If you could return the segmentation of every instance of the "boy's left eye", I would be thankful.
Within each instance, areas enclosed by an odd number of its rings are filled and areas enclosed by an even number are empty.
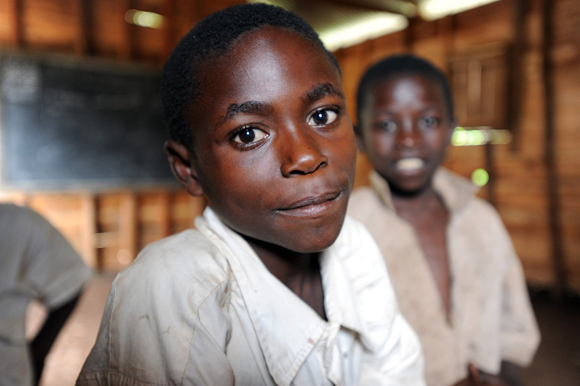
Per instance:
[[[434,127],[438,125],[439,121],[437,118],[430,116],[423,116],[419,121],[419,127],[423,129],[426,129]]]
[[[338,110],[328,108],[325,108],[314,111],[308,119],[308,124],[311,126],[323,126],[328,125],[336,121],[338,117]]]
[[[238,131],[233,138],[233,142],[237,143],[241,145],[249,145],[260,141],[266,137],[267,135],[265,132],[259,129],[250,127],[245,127]]]

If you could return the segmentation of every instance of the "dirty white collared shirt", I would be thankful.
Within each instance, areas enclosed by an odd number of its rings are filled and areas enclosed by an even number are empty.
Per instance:
[[[363,223],[374,237],[385,259],[401,311],[419,337],[425,357],[425,375],[428,386],[448,386],[467,376],[467,363],[472,363],[484,371],[495,374],[499,373],[502,359],[525,367],[531,362],[540,340],[539,330],[530,304],[521,265],[508,234],[496,210],[486,202],[476,197],[477,187],[467,180],[444,168],[439,168],[434,176],[433,185],[449,212],[450,218],[446,231],[447,249],[451,279],[451,313],[449,321],[434,279],[413,226],[398,216],[393,205],[387,182],[374,170],[370,175],[371,186],[358,189],[353,193],[349,206],[349,214]]]
[[[321,255],[321,272],[327,322],[269,272],[245,240],[223,224],[211,209],[207,208],[195,223],[197,230],[188,230],[150,245],[143,250],[132,266],[119,274],[112,285],[97,341],[80,374],[77,385],[343,385],[424,385],[422,355],[418,339],[399,312],[383,260],[371,236],[357,221],[347,218],[337,241]]]

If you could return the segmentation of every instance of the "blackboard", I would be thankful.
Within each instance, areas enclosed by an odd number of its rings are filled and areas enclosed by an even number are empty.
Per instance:
[[[100,190],[175,184],[163,150],[163,144],[167,137],[163,124],[161,103],[159,96],[160,69],[146,68],[135,65],[124,65],[85,59],[81,60],[67,57],[43,57],[2,52],[0,56],[0,141],[0,182],[2,188],[32,190]]]

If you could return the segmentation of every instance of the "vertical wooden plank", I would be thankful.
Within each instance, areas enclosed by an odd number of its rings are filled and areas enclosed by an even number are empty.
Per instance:
[[[9,37],[9,43],[15,47],[19,48],[24,45],[23,16],[23,9],[22,0],[5,0],[9,2],[8,3],[9,20],[10,18],[12,23],[12,28],[11,33]]]
[[[507,118],[508,122],[508,128],[512,134],[512,150],[517,150],[519,142],[518,139],[521,103],[522,85],[524,81],[524,71],[522,71],[523,57],[525,53],[526,37],[525,25],[527,9],[527,0],[512,0],[514,10],[513,29],[514,36],[512,54],[510,59],[509,78],[509,96],[508,100],[509,106],[509,113]]]
[[[75,53],[82,55],[92,55],[95,53],[93,32],[92,4],[92,0],[77,0],[77,15],[78,23],[77,21],[78,31],[77,38],[75,44]]]
[[[119,242],[120,251],[123,255],[130,256],[133,260],[136,256],[138,251],[138,199],[135,193],[131,192],[122,193],[119,212]]]
[[[81,252],[85,260],[90,266],[94,267],[98,270],[102,270],[103,266],[103,262],[99,259],[95,245],[94,239],[97,232],[97,214],[96,199],[94,195],[87,193],[82,195],[81,200],[81,215],[83,219],[82,240],[83,249]]]
[[[171,231],[171,193],[167,191],[163,191],[158,193],[160,209],[159,228],[160,226],[160,236],[163,237],[170,235]]]
[[[413,50],[414,32],[415,25],[417,24],[417,19],[413,18],[409,18],[408,21],[408,25],[406,29],[404,31],[404,51],[408,53],[412,53]]]
[[[543,60],[543,86],[545,105],[545,152],[547,171],[548,208],[554,272],[556,281],[554,289],[556,297],[561,297],[567,287],[567,276],[565,258],[563,248],[563,241],[561,229],[560,206],[558,193],[559,181],[557,173],[557,169],[555,149],[555,136],[556,132],[555,121],[555,104],[553,86],[553,66],[551,52],[553,32],[553,27],[552,23],[553,15],[553,5],[551,0],[542,0],[543,42],[542,52]]]
[[[496,173],[494,159],[494,145],[490,143],[487,143],[484,145],[485,149],[485,167],[489,177],[488,183],[486,185],[486,191],[487,199],[491,205],[496,206],[496,181],[495,183]]]
[[[454,15],[449,15],[439,20],[438,29],[438,33],[442,35],[444,40],[443,45],[445,53],[444,56],[446,59],[445,68],[444,70],[448,78],[451,73],[449,57],[455,52],[455,28],[456,20]]]
[[[167,59],[172,51],[177,42],[176,33],[175,29],[179,27],[177,21],[178,18],[175,13],[177,1],[167,0],[163,0],[162,5],[162,11],[161,13],[164,18],[162,26],[162,30],[164,35],[164,44],[162,49],[163,51],[160,56],[161,58],[161,62],[164,63]]]
[[[125,15],[128,10],[131,9],[131,0],[119,0],[115,2],[116,6],[115,15],[112,15],[115,17],[120,33],[117,39],[117,58],[124,60],[131,60],[133,57],[133,49],[132,26],[125,19]]]

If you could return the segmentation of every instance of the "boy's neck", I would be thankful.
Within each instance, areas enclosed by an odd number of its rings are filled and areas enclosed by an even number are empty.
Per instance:
[[[324,308],[324,300],[320,270],[320,253],[303,253],[292,251],[282,247],[251,238],[242,235],[253,249],[269,271],[286,286],[319,314],[324,319],[326,319]]]
[[[425,213],[425,211],[435,206],[440,207],[444,207],[443,202],[431,184],[430,186],[419,192],[412,194],[408,194],[396,191],[397,190],[391,190],[391,199],[395,208],[396,212],[400,215],[404,214],[412,216],[416,215],[420,216]]]

